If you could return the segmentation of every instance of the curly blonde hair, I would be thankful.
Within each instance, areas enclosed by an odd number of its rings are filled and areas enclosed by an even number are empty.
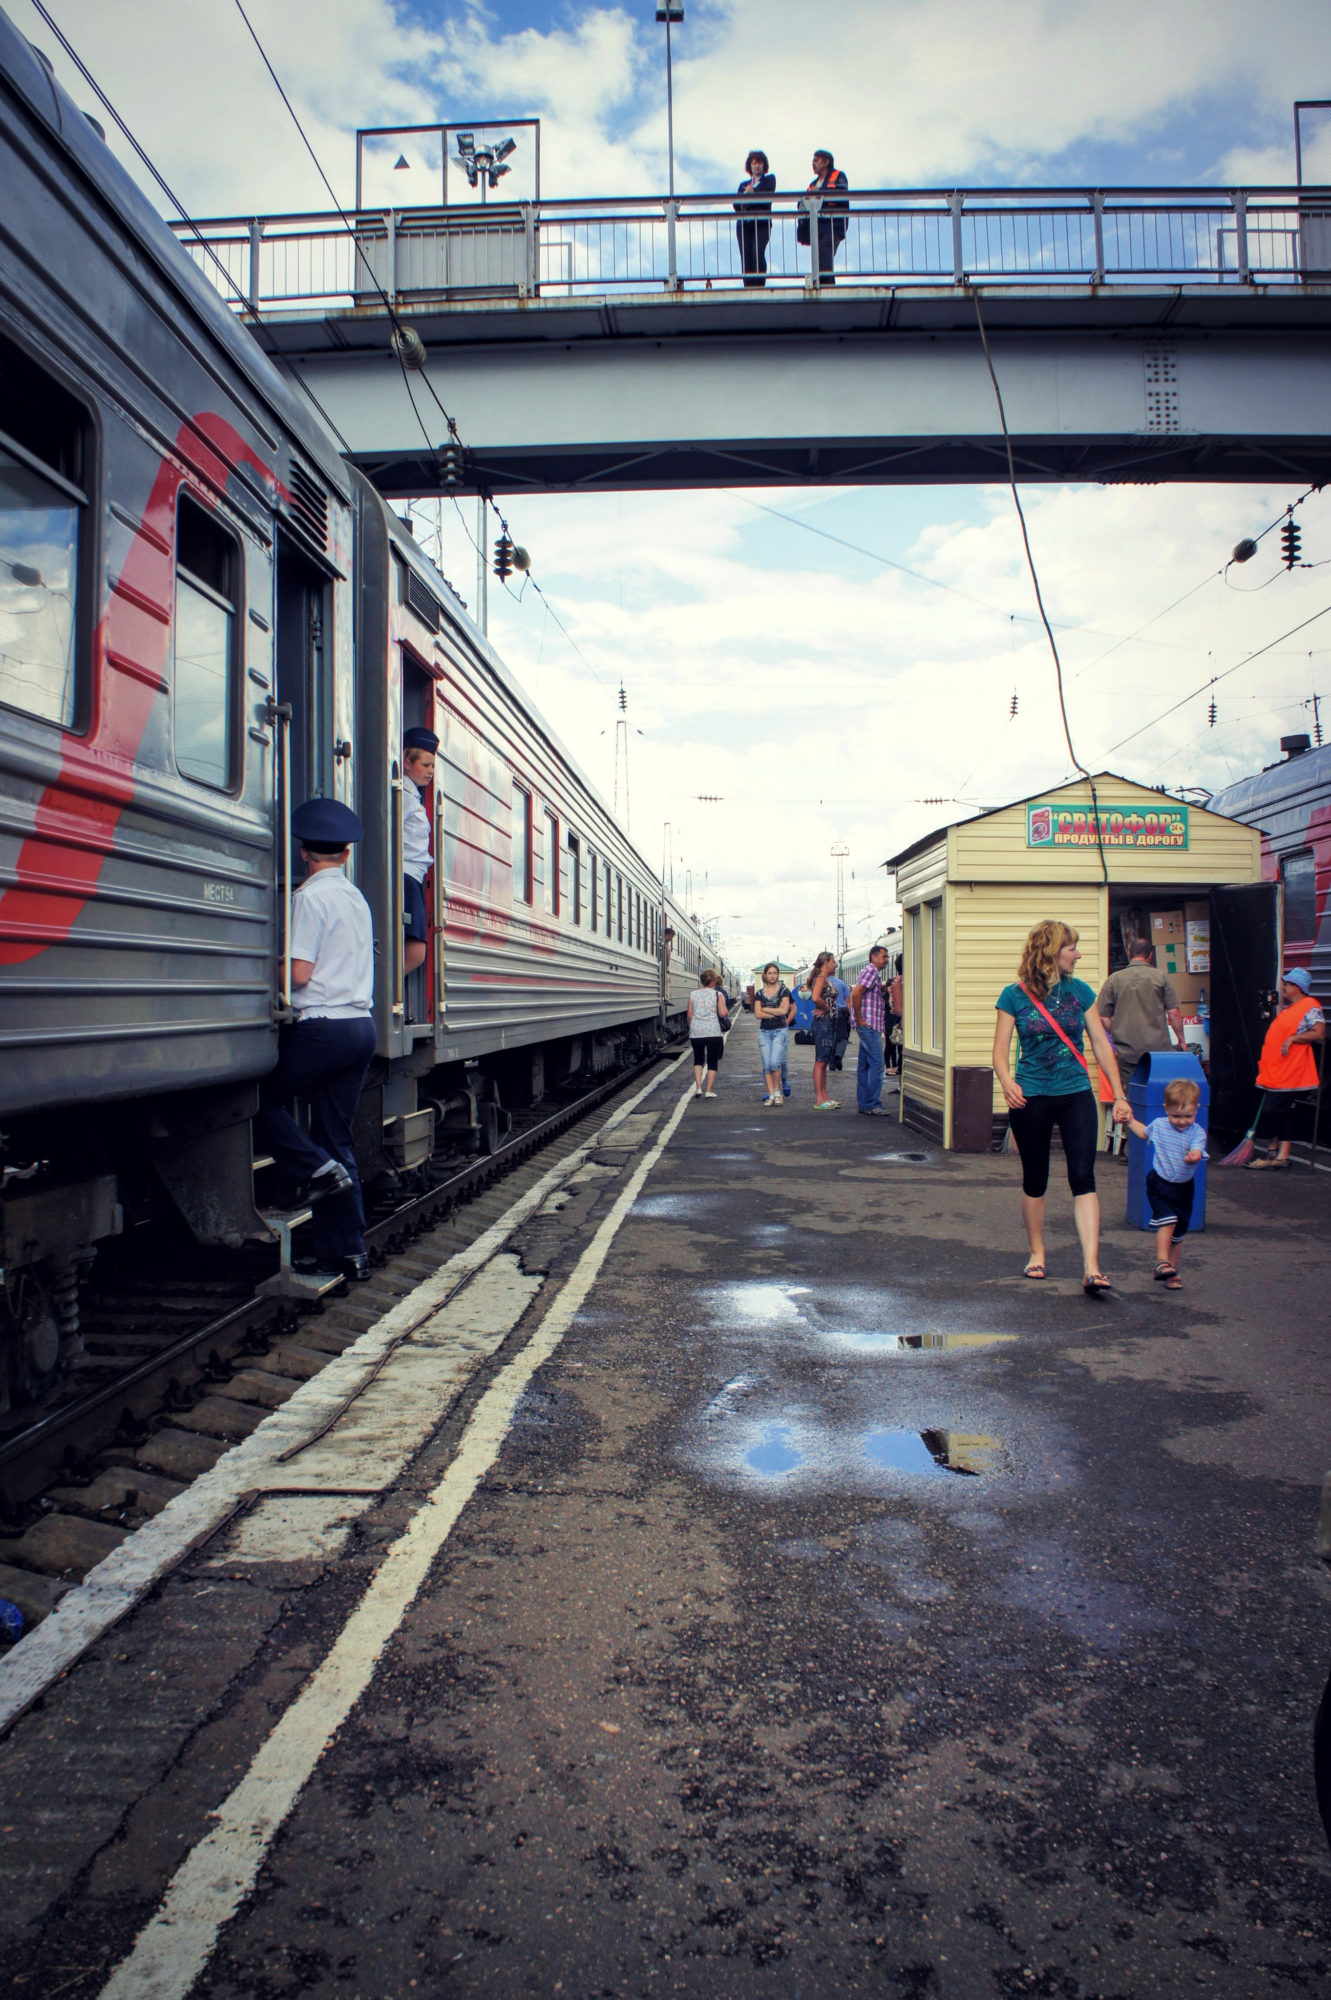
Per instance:
[[[1062,949],[1079,941],[1079,932],[1059,920],[1046,919],[1034,927],[1028,935],[1021,957],[1017,980],[1042,999],[1058,979],[1057,958]]]

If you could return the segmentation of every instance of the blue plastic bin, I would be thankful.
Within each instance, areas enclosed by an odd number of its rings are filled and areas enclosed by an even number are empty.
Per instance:
[[[1195,1119],[1209,1132],[1209,1083],[1197,1057],[1189,1052],[1149,1052],[1139,1063],[1126,1089],[1135,1118],[1149,1126],[1154,1119],[1165,1116],[1163,1097],[1166,1085],[1180,1077],[1197,1083],[1201,1093]],[[1154,1148],[1147,1142],[1130,1133],[1128,1143],[1127,1225],[1145,1230],[1151,1229],[1149,1202],[1146,1190],[1146,1177],[1154,1162]],[[1194,1202],[1189,1233],[1205,1229],[1207,1161],[1200,1162],[1194,1173]]]

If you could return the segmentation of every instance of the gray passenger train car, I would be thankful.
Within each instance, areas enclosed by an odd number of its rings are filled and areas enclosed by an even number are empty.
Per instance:
[[[255,1195],[250,1120],[288,998],[289,811],[313,793],[344,799],[367,823],[355,870],[376,917],[378,1053],[357,1134],[365,1174],[404,1172],[428,1156],[444,1124],[463,1147],[493,1146],[509,1103],[537,1098],[552,1077],[603,1068],[663,1033],[671,1013],[663,889],[397,521],[192,263],[24,38],[0,15],[0,821],[0,1263],[24,1285],[0,1306],[0,1410],[32,1396],[78,1351],[76,1278],[102,1239],[172,1206],[202,1242],[233,1244],[268,1235]],[[428,718],[443,724],[429,969],[402,978],[400,729]]]

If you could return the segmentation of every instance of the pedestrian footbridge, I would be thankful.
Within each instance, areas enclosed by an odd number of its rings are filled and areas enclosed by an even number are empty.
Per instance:
[[[1004,440],[979,335],[984,317],[1022,479],[1146,482],[1331,479],[1331,189],[905,192],[851,195],[832,285],[821,282],[800,235],[818,242],[818,203],[803,195],[775,196],[765,284],[745,286],[730,196],[513,204],[220,219],[177,224],[182,243],[334,424],[351,455],[387,493],[700,487],[748,484],[980,482],[1007,476]],[[415,410],[389,337],[396,322],[420,336],[426,376],[468,448],[461,466],[443,461],[444,421],[417,374]]]

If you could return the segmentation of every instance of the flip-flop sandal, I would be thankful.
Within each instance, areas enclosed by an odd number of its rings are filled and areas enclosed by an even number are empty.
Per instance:
[[[1179,1290],[1183,1288],[1181,1278],[1175,1273],[1164,1280],[1165,1288],[1169,1290]]]
[[[1090,1297],[1099,1297],[1109,1293],[1112,1289],[1112,1282],[1099,1273],[1084,1278],[1083,1289],[1086,1295]]]
[[[1175,1267],[1165,1261],[1157,1262],[1153,1276],[1156,1281],[1164,1282],[1174,1273]]]
[[[1023,1272],[1023,1277],[1037,1281],[1042,1281],[1047,1277],[1044,1263],[1030,1262]]]

